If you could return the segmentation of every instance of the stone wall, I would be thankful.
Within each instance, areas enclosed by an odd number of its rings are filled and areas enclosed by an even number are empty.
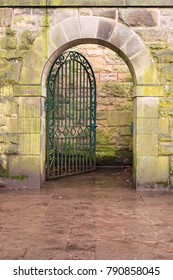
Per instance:
[[[75,46],[77,47],[73,48],[83,54],[89,61],[93,69],[96,78],[97,90],[97,136],[96,159],[97,165],[123,165],[132,164],[132,141],[131,128],[133,117],[133,101],[132,103],[133,86],[131,74],[125,62],[114,52],[107,48],[97,45],[86,44],[86,45]]]
[[[71,47],[73,41],[78,29],[78,17],[93,19],[92,24],[98,23],[98,17],[102,25],[97,34],[92,33],[98,43],[106,42],[107,46],[111,43],[116,41],[120,48],[114,49],[125,61],[129,65],[129,61],[140,67],[138,72],[130,67],[135,88],[133,95],[134,113],[135,118],[134,125],[135,140],[134,145],[134,154],[137,160],[134,165],[134,169],[137,173],[139,183],[144,184],[155,179],[156,183],[172,184],[173,154],[172,124],[173,120],[172,112],[173,94],[173,7],[145,8],[134,7],[128,8],[123,7],[128,1],[123,2],[119,7],[99,7],[67,8],[54,7],[50,8],[38,7],[11,7],[0,8],[0,99],[0,162],[3,168],[15,175],[24,173],[30,168],[32,173],[32,162],[34,161],[36,167],[36,172],[41,173],[39,164],[42,151],[40,136],[44,130],[40,119],[44,117],[44,106],[45,92],[42,88],[42,79],[43,67],[50,58],[57,44],[67,49]],[[159,77],[159,83],[149,82],[154,70],[146,70],[142,80],[138,78],[147,66],[149,62],[145,58],[144,53],[151,56],[157,69]],[[110,28],[114,25],[121,26],[122,32],[120,39],[127,41],[123,45],[112,36],[109,40],[109,33],[117,34]],[[110,103],[102,104],[108,100],[106,95],[98,97],[103,101],[98,106],[108,106],[107,119],[111,123],[113,114]],[[56,31],[53,38],[50,32],[57,25],[64,35],[56,39]],[[109,87],[103,81],[105,77],[99,75],[99,85],[103,91]],[[67,19],[74,19],[75,28],[69,29]],[[122,119],[116,111],[113,121]],[[139,63],[139,56],[141,61],[144,56],[143,69]],[[111,82],[117,78],[115,66],[115,70]],[[105,117],[99,109],[100,120]],[[30,162],[30,166],[23,167],[24,162]],[[166,0],[165,6],[173,4]],[[28,87],[28,80],[31,81],[32,86]],[[146,178],[141,174],[146,170]],[[147,1],[135,1],[141,4]],[[78,37],[74,43],[78,46]],[[83,38],[85,45],[88,39]],[[127,34],[135,34],[129,38]],[[126,134],[128,130],[119,132]],[[115,96],[114,102],[120,97]],[[104,142],[110,139],[103,139]]]

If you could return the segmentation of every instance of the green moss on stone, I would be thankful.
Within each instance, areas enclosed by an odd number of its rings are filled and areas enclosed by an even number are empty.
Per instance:
[[[20,36],[20,40],[19,49],[23,50],[27,50],[30,49],[31,46],[34,40],[33,33],[31,31],[27,30],[26,30],[22,32]]]

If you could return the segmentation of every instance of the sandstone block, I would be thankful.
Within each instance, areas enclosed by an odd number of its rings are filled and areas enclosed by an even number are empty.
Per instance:
[[[158,134],[140,134],[136,136],[136,154],[139,156],[157,156],[158,154]]]
[[[34,97],[36,98],[30,97],[19,97],[19,107],[18,112],[19,114],[19,118],[40,118],[41,112],[41,102],[39,97]]]
[[[157,119],[159,115],[159,98],[155,97],[136,97],[134,101],[134,115],[138,118],[155,118]]]
[[[102,39],[107,41],[110,38],[113,31],[115,27],[115,21],[102,18],[100,18],[98,24],[97,38]]]
[[[82,16],[81,16],[79,20],[80,20],[81,36],[83,38],[90,38],[90,37],[94,38],[96,37],[98,24],[99,19],[98,17],[84,16],[86,17]]]
[[[109,18],[115,19],[116,17],[116,13],[117,9],[115,8],[92,8],[92,15],[95,16],[99,16]]]
[[[168,118],[162,117],[163,118],[159,118],[159,132],[162,134],[168,134],[169,132],[169,125],[171,128],[171,124],[169,122]]]
[[[129,26],[133,26],[138,27],[136,26],[145,27],[150,27],[157,26],[158,22],[158,12],[154,10],[148,9],[125,9],[121,9],[119,12],[119,20],[123,22],[127,25]]]
[[[161,143],[160,141],[159,148],[159,154],[162,155],[166,156],[167,155],[173,155],[173,142],[167,142]]]
[[[127,126],[131,124],[132,120],[132,116],[131,112],[122,112],[116,111],[118,112],[108,111],[107,114],[107,120],[108,126]]]
[[[19,137],[19,146],[18,151],[20,155],[40,155],[40,134],[20,134]]]
[[[145,48],[144,45],[140,39],[139,41],[138,35],[137,37],[135,33],[121,48],[121,50],[125,53],[128,58],[129,58],[135,55],[143,49]]]
[[[136,122],[137,128],[137,133],[140,134],[157,134],[159,131],[158,123],[158,119],[142,118],[137,118]]]
[[[64,32],[69,41],[72,40],[73,40],[77,39],[81,37],[80,32],[80,28],[78,18],[70,18],[72,19],[68,19],[62,22],[64,23],[61,24],[63,27]]]
[[[157,62],[162,63],[172,63],[173,61],[173,51],[171,50],[165,50],[167,51],[155,52],[154,55],[155,59],[156,57]]]
[[[161,186],[167,186],[169,183],[169,157],[163,156],[158,157],[150,156],[140,156],[136,158],[136,175],[137,185],[140,185],[144,187],[150,186],[148,187],[153,187],[157,186],[157,184]]]
[[[160,74],[160,79],[161,83],[166,84],[164,83],[169,83],[173,81],[173,64],[171,63],[167,64],[169,63],[165,64],[158,64],[158,66]]]
[[[153,28],[147,29],[145,28],[141,29],[141,28],[139,29],[137,28],[134,30],[137,35],[146,42],[158,42],[160,41],[164,43],[164,42],[168,40],[168,29],[163,28],[159,28],[159,27],[157,28]]]
[[[42,90],[41,86],[37,85],[15,85],[14,88],[14,96],[29,97],[30,96],[41,96]]]
[[[8,164],[9,172],[11,176],[21,176],[19,175],[27,176],[29,177],[29,181],[28,179],[26,183],[25,181],[25,186],[35,188],[39,188],[40,186],[40,157],[38,156],[17,156],[13,155],[8,157]]]
[[[1,8],[0,11],[0,26],[2,26],[7,27],[11,25],[12,11],[12,9],[6,8]]]

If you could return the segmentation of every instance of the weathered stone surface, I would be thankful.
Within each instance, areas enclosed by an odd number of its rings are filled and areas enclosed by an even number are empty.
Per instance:
[[[137,118],[155,118],[157,119],[159,115],[159,109],[158,111],[159,102],[159,98],[155,97],[143,97],[135,99],[134,104],[134,113]]]
[[[136,145],[136,152],[138,156],[158,156],[158,134],[139,134],[138,136],[137,134]]]
[[[160,22],[161,27],[163,27],[172,28],[173,26],[173,17],[171,9],[161,9],[161,13]]]
[[[137,36],[134,34],[121,48],[121,49],[127,56],[129,58],[141,51],[143,48],[144,50],[144,44],[139,40],[138,36]]]
[[[103,83],[101,87],[102,91],[102,92],[114,97],[132,96],[133,87],[132,84],[125,84],[127,83],[123,84],[121,84],[112,82],[110,83]]]
[[[155,85],[159,84],[159,79],[157,71],[152,59],[150,55],[148,50],[146,48],[144,49],[140,49],[142,50],[132,57],[130,59],[131,65],[130,63],[128,64],[132,74],[134,82],[138,85],[144,84]],[[133,65],[133,69],[132,67]],[[135,70],[135,74],[134,72]]]
[[[135,33],[142,39],[147,42],[164,42],[168,40],[168,33],[169,35],[168,29],[161,28],[157,27],[159,28],[148,28],[150,29],[145,28],[141,29],[140,27],[140,29],[138,28],[134,29]]]
[[[34,97],[19,97],[19,108],[18,112],[19,114],[19,118],[39,118],[40,116],[41,109],[41,105],[40,98],[38,97],[32,98]]]
[[[169,157],[163,156],[158,157],[148,156],[140,156],[136,158],[137,172],[137,180],[138,184],[145,185],[143,186],[147,187],[147,185],[155,187],[160,186],[168,186],[169,184]]]
[[[160,80],[162,84],[163,82],[163,84],[168,82],[169,83],[173,81],[173,64],[169,63],[171,64],[159,64],[158,66],[160,73]]]
[[[144,118],[137,118],[136,124],[137,126],[137,133],[140,134],[157,134],[159,131],[158,123],[158,119],[152,119],[148,118],[150,119]]]
[[[139,26],[144,27],[142,26],[150,27],[157,26],[158,22],[158,13],[156,10],[142,9],[134,9],[122,10],[122,8],[119,12],[119,20],[128,25],[129,26]]]
[[[136,87],[134,92],[134,96],[145,97],[143,96],[150,97],[160,97],[164,96],[166,90],[167,89],[162,86],[158,86],[152,85],[154,86],[147,85],[143,86],[138,86]]]
[[[162,51],[166,49],[168,49],[166,48],[170,45],[169,44],[166,40],[166,42],[158,41],[154,41],[156,42],[150,42],[146,44],[149,46],[149,47],[154,57],[156,52],[157,53],[159,52],[157,51]]]
[[[18,156],[12,155],[8,157],[8,159],[9,173],[13,176],[21,176],[21,175],[30,177],[29,178],[30,182],[27,182],[26,185],[28,184],[30,187],[35,188],[39,186],[40,184],[40,157],[34,156]]]
[[[50,15],[49,20],[51,20],[53,24],[56,24],[65,20],[69,18],[76,17],[78,15],[78,11],[75,8],[71,9],[55,8],[54,7],[53,11],[53,15]],[[85,9],[80,9],[79,11],[79,15],[81,13],[83,12],[81,11]],[[52,10],[49,10],[50,13]],[[87,13],[83,14],[86,15],[86,14]],[[83,15],[82,13],[81,15]],[[90,16],[90,13],[89,14]]]
[[[95,38],[96,36],[98,24],[99,18],[97,17],[86,16],[84,17],[84,16],[79,18],[80,21],[81,35],[82,38],[91,38],[89,37]]]
[[[97,38],[105,40],[109,40],[109,38],[110,38],[113,31],[115,27],[115,21],[102,18],[100,18],[98,24]]]
[[[156,58],[157,62],[162,63],[172,63],[173,61],[173,50],[165,50],[167,51],[157,52],[154,53],[154,57]]]
[[[159,100],[159,113],[161,117],[167,117],[169,116],[173,117],[173,98],[164,98],[163,100],[163,98]]]
[[[25,96],[25,97],[28,96],[41,96],[42,91],[42,87],[38,85],[34,86],[36,85],[31,86],[33,85],[14,85],[14,96],[22,96],[20,97]]]
[[[33,0],[8,0],[8,6],[66,6],[70,7],[77,6],[106,6],[118,6],[130,7],[137,6],[146,7],[150,6],[152,7],[167,6],[171,6],[172,4],[172,0],[164,0],[164,4],[162,0],[134,0],[133,2],[130,0],[102,0],[98,1],[88,0],[78,0],[71,2],[71,0],[35,0],[33,3]],[[0,6],[7,6],[7,0],[1,0]]]
[[[0,97],[7,96],[13,96],[13,86],[9,85],[5,86],[1,86],[0,89]]]
[[[32,29],[30,30],[36,29],[37,25],[37,22],[35,17],[31,15],[18,15],[14,17],[13,16],[12,23],[12,27],[23,29],[28,29],[28,30]]]
[[[165,143],[160,143],[159,146],[159,154],[162,155],[166,155],[164,156],[169,155],[173,155],[173,142],[169,142]]]
[[[37,32],[32,32],[28,30],[24,30],[26,31],[22,31],[20,35],[19,42],[19,49],[22,50],[27,50],[31,48],[31,46],[38,34]]]
[[[16,98],[10,97],[1,97],[0,100],[0,112],[5,116],[7,116],[12,117],[17,116],[18,108],[18,100]]]
[[[4,27],[3,26],[7,27],[10,26],[11,23],[12,9],[6,8],[1,8],[0,11],[0,26]]]
[[[133,34],[126,26],[122,25],[120,25],[118,24],[112,33],[110,40],[110,42],[114,45],[119,49],[126,43]]]
[[[71,40],[79,39],[81,37],[80,32],[80,28],[78,18],[71,18],[73,19],[68,19],[64,21],[63,22],[61,25],[63,28],[66,38],[68,38],[69,42]]]
[[[162,134],[168,134],[169,132],[169,122],[168,118],[162,117],[163,118],[159,118],[159,132]]]
[[[131,124],[132,120],[132,116],[131,112],[113,112],[109,111],[108,113],[107,111],[107,119],[108,125],[113,126],[126,126]]]
[[[108,18],[116,19],[116,11],[118,11],[114,8],[94,8],[90,11],[92,11],[92,15],[95,16],[100,16]]]
[[[17,47],[17,39],[15,37],[7,36],[3,38],[1,38],[0,43],[0,48],[3,49],[9,50],[14,49],[18,48]]]
[[[40,134],[35,134],[30,133],[32,134],[20,134],[19,137],[19,144],[18,153],[21,155],[29,155],[27,156],[36,155],[40,155]]]

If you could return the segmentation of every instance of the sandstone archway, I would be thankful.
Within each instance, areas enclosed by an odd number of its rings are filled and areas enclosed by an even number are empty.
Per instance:
[[[163,158],[159,158],[158,151],[158,125],[158,121],[159,81],[155,65],[151,55],[147,47],[140,38],[134,31],[120,23],[117,23],[115,20],[96,16],[80,16],[67,19],[49,28],[41,35],[35,41],[24,62],[20,81],[20,85],[27,85],[27,89],[38,90],[38,96],[42,96],[40,101],[42,107],[46,96],[46,80],[51,67],[57,56],[64,51],[79,44],[95,43],[109,48],[117,53],[127,64],[132,74],[134,86],[134,143],[133,147],[134,159],[134,177],[136,185],[149,184],[153,182],[153,177],[155,177],[155,181],[161,181],[165,180],[165,173],[162,175],[158,170],[163,163]],[[45,144],[45,113],[41,114],[41,130],[40,134],[41,142],[40,149],[41,169],[41,177],[44,177],[44,171],[45,153],[41,151]]]

